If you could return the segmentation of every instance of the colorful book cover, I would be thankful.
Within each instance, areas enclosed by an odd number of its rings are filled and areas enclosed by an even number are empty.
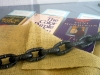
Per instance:
[[[88,14],[82,13],[77,17],[80,19],[100,19],[100,16],[96,15]],[[99,25],[98,32],[100,32],[100,22]]]
[[[21,16],[31,17],[32,16],[35,14],[35,11],[22,10],[15,10],[13,11],[7,15],[10,15]]]
[[[66,18],[70,12],[69,11],[65,11],[56,9],[46,9],[42,14],[52,15],[56,16],[60,16]]]
[[[59,26],[63,19],[63,17],[54,16],[41,14],[36,14],[34,15],[23,24],[24,25],[30,22],[31,21],[36,24],[40,26],[40,27],[44,29],[50,33],[53,34],[57,27]]]
[[[56,36],[62,39],[63,40],[68,40],[72,42],[75,42],[76,41],[83,36],[88,35],[93,35],[97,34],[99,25],[99,19],[81,19],[67,18],[63,24],[58,27],[54,34]],[[89,52],[92,52],[95,46],[94,44],[96,43],[93,44],[88,47],[82,49]]]
[[[0,25],[20,25],[24,23],[27,19],[26,16],[17,16],[11,15],[7,15],[1,19],[0,20]]]

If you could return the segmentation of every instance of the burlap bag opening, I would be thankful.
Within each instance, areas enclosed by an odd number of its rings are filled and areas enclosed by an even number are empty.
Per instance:
[[[44,59],[37,62],[30,62],[32,63],[25,61],[17,63],[14,67],[8,69],[2,70],[0,70],[0,75],[62,75],[60,74],[67,75],[100,75],[100,59],[98,51],[99,51],[99,46],[100,44],[97,43],[94,54],[89,53],[75,48],[68,53],[62,56],[51,55],[47,55]],[[62,40],[56,37],[42,29],[38,26],[32,23],[29,23],[29,24],[22,26],[1,26],[0,29],[0,55],[3,54],[9,54],[7,53],[18,54],[16,55],[24,53],[25,51],[31,48],[42,47],[46,49],[49,48],[53,47],[53,45]]]

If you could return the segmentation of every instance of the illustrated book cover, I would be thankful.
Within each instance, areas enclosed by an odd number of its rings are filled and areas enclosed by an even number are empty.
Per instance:
[[[80,19],[100,19],[100,16],[96,15],[88,14],[82,13],[77,17]],[[99,25],[98,32],[100,32],[100,22]]]
[[[27,19],[26,16],[19,16],[11,15],[7,15],[1,19],[0,20],[0,25],[20,25],[24,23]]]
[[[48,32],[52,34],[53,34],[56,29],[61,23],[63,19],[63,17],[54,16],[41,14],[36,14],[34,15],[26,21],[23,25],[27,24],[31,21],[36,24],[40,26],[40,27],[44,29]]]
[[[81,19],[71,18],[67,18],[62,25],[60,25],[54,33],[54,35],[62,39],[63,40],[68,40],[72,42],[75,42],[76,41],[83,36],[88,35],[93,35],[97,34],[99,25],[99,19]],[[95,46],[94,47],[95,43],[91,45],[90,46],[83,49],[84,50],[90,52],[92,52]]]

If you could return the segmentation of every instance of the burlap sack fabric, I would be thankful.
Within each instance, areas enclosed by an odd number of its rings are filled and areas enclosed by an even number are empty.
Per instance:
[[[100,75],[100,53],[99,49],[100,45],[100,42],[97,42],[94,52],[94,54],[90,53],[74,48],[68,53],[64,55],[60,56],[52,55],[48,55],[43,59],[37,62],[29,62],[25,61],[17,63],[14,67],[8,69],[0,70],[0,75]],[[34,24],[30,23],[29,24],[21,26],[0,26],[0,55],[5,54],[11,53],[14,54],[21,54],[25,52],[27,50],[31,48],[42,47],[46,49],[49,48],[53,47],[57,42],[61,41],[60,39],[56,37],[42,29],[38,26]]]

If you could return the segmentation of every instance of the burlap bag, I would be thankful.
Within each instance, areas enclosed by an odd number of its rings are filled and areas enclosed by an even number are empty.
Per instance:
[[[52,55],[48,55],[43,59],[37,62],[29,62],[25,61],[17,63],[14,67],[8,69],[0,70],[0,75],[100,75],[100,53],[99,49],[100,45],[100,42],[97,42],[94,52],[94,54],[90,53],[74,48],[68,53],[64,55],[60,56]],[[11,53],[14,54],[21,54],[28,50],[28,49],[38,47],[42,47],[46,49],[49,48],[53,47],[57,42],[61,41],[60,39],[56,37],[42,29],[38,26],[34,24],[30,23],[29,24],[21,26],[0,26],[0,55],[5,54]]]

